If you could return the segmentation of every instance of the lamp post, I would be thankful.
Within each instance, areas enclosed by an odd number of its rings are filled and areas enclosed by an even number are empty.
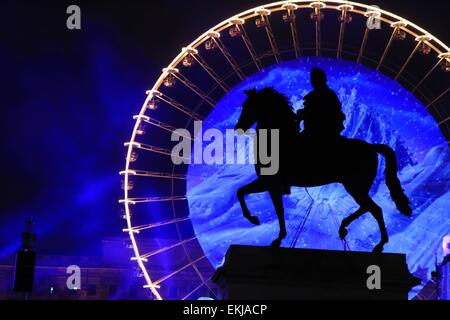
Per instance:
[[[21,249],[17,251],[16,258],[14,280],[14,292],[24,292],[24,299],[27,300],[33,288],[35,265],[36,254],[33,250],[33,244],[36,238],[36,236],[33,230],[33,220],[27,217],[25,230],[22,234],[22,242]]]

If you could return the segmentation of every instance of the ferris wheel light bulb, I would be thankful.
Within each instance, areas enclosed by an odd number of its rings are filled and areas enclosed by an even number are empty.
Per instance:
[[[150,117],[149,117],[145,115],[134,115],[133,118],[135,120],[140,120],[144,119],[142,120],[150,121]]]
[[[232,24],[237,25],[242,25],[246,22],[245,21],[244,19],[235,17],[236,18],[232,18],[228,21]]]
[[[141,144],[136,142],[126,142],[125,141],[124,146],[130,146],[140,148],[141,146]]]
[[[186,52],[186,53],[195,55],[198,54],[198,50],[193,48],[189,46],[188,47],[184,47],[182,48],[182,52]]]
[[[147,289],[154,288],[159,289],[161,288],[160,285],[153,285],[155,284],[150,285],[146,284],[148,285],[144,285],[143,288]]]
[[[296,10],[298,9],[298,5],[297,5],[293,3],[289,2],[290,3],[283,4],[282,7],[283,9],[288,10]]]

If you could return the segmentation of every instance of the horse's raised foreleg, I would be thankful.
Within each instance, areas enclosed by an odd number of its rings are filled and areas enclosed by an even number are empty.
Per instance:
[[[279,247],[281,245],[281,241],[286,237],[286,230],[284,212],[283,204],[282,199],[282,190],[281,185],[279,188],[275,187],[270,189],[269,192],[270,195],[275,208],[275,209],[279,222],[280,231],[279,229],[279,235],[271,244],[271,246]]]
[[[348,231],[346,228],[355,220],[368,211],[369,210],[362,208],[364,207],[360,207],[359,209],[347,217],[343,219],[339,228],[339,237],[342,239],[344,239],[348,233]]]
[[[254,216],[251,215],[249,210],[245,201],[245,195],[267,191],[267,187],[263,185],[263,184],[260,179],[256,179],[250,183],[238,189],[237,193],[237,197],[240,203],[243,213],[244,217],[248,219],[252,224],[259,225],[260,223],[258,217]]]

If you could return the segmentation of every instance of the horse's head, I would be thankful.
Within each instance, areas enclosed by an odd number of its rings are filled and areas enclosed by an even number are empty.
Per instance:
[[[291,105],[287,97],[283,94],[271,87],[266,87],[260,90],[253,89],[244,91],[247,97],[242,106],[242,110],[240,116],[234,130],[243,129],[241,130],[246,131],[258,122],[264,125],[268,128],[276,128],[281,129],[292,128],[298,132],[298,125]]]
[[[242,110],[237,123],[234,130],[242,129],[240,130],[247,131],[257,120],[257,108],[258,92],[255,88],[248,90],[244,90],[244,93],[248,96],[242,105]]]

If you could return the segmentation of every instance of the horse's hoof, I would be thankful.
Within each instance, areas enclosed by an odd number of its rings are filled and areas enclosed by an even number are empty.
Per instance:
[[[342,238],[342,240],[347,236],[348,232],[348,231],[345,227],[341,225],[339,229],[339,236],[341,240]]]
[[[377,244],[374,248],[372,252],[375,253],[382,253],[384,248],[384,244],[382,243],[378,243],[380,244]]]
[[[281,245],[281,239],[275,239],[271,244],[272,247],[280,247]]]
[[[405,216],[406,217],[412,217],[412,208],[408,207],[410,208],[408,208],[405,210],[401,211],[401,214]]]
[[[260,222],[258,217],[256,216],[250,216],[246,218],[253,224],[256,225],[260,225]]]

